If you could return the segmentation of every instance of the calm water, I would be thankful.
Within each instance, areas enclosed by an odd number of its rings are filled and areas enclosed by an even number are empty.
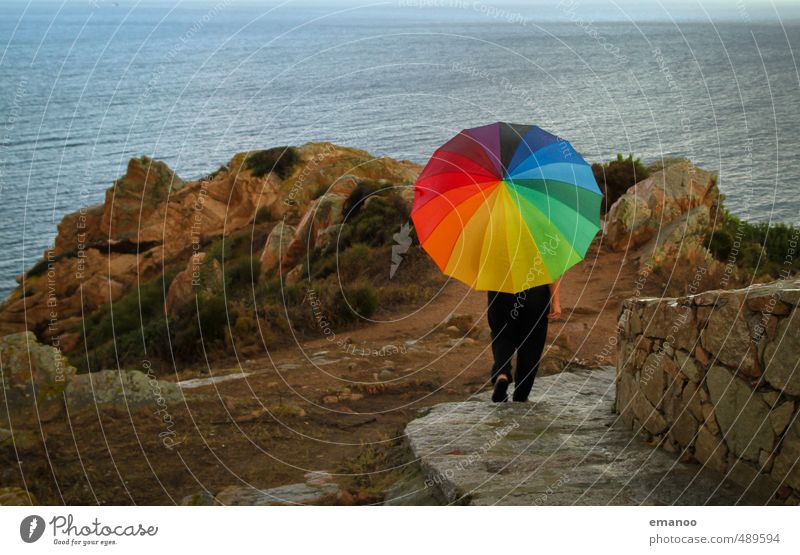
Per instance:
[[[799,21],[732,10],[723,21],[688,21],[704,14],[684,14],[675,22],[663,11],[656,14],[661,21],[628,21],[628,13],[599,9],[578,12],[569,0],[544,12],[522,7],[494,8],[475,2],[404,2],[375,7],[255,7],[224,0],[216,4],[158,7],[100,1],[45,5],[0,3],[0,112],[2,119],[0,150],[0,246],[0,297],[14,287],[13,277],[30,267],[54,238],[56,225],[64,214],[102,200],[104,191],[124,170],[128,157],[144,154],[167,161],[183,178],[195,178],[216,168],[237,151],[317,140],[329,140],[368,149],[374,153],[424,162],[436,146],[461,129],[498,120],[538,124],[565,137],[589,160],[602,160],[630,150],[646,160],[681,154],[720,174],[720,186],[732,211],[750,220],[799,222],[800,196],[800,81],[793,48],[800,44]]]

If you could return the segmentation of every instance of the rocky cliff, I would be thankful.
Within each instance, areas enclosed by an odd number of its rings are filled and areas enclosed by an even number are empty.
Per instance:
[[[410,186],[421,168],[409,162],[373,157],[367,152],[326,143],[310,143],[297,148],[285,147],[237,154],[216,172],[196,181],[183,181],[164,163],[144,157],[130,159],[126,173],[107,190],[104,204],[81,209],[62,218],[54,245],[32,269],[17,279],[19,286],[0,306],[0,335],[29,330],[66,352],[72,349],[80,337],[77,332],[83,316],[123,296],[127,292],[171,268],[190,271],[176,287],[180,289],[199,265],[197,256],[219,238],[254,228],[257,222],[282,225],[272,234],[261,257],[267,269],[281,261],[273,259],[277,242],[290,252],[283,261],[287,271],[295,266],[308,248],[321,242],[324,229],[341,220],[341,205],[349,193],[365,180]],[[171,294],[173,306],[181,303],[179,290]]]

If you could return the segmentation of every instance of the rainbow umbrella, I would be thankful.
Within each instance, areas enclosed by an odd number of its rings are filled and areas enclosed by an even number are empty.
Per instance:
[[[582,260],[589,245],[600,228],[600,207],[602,195],[589,165],[568,142],[538,127],[498,122],[486,126],[463,130],[435,152],[416,181],[412,217],[420,242],[442,271],[476,289],[516,293],[537,285],[553,282],[570,267]]]

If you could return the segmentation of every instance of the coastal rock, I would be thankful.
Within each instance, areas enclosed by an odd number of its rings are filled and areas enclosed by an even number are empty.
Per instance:
[[[281,267],[286,271],[301,262],[306,253],[318,246],[319,238],[324,235],[327,228],[341,223],[344,218],[343,212],[344,204],[347,199],[346,195],[338,193],[327,193],[312,202],[296,229],[294,235],[288,243],[281,261]]]
[[[185,184],[165,163],[143,156],[139,158],[130,158],[125,176],[114,182],[113,186],[106,191],[103,216],[100,223],[100,229],[91,230],[96,233],[100,231],[105,239],[120,241],[125,240],[139,244],[148,242],[163,243],[164,236],[160,231],[150,226],[141,227],[142,222],[146,222],[156,215],[162,215],[161,210],[167,203],[170,195],[180,190]]]
[[[282,256],[286,252],[296,233],[296,228],[283,221],[281,221],[272,229],[267,238],[260,260],[261,264],[260,269],[262,273],[266,273],[278,267]]]
[[[76,372],[59,351],[54,347],[42,345],[30,331],[0,338],[0,360],[2,360],[3,392],[0,402],[0,424],[7,425],[10,421],[15,425],[31,425],[41,421],[49,421],[63,413],[63,392],[67,382]]]
[[[198,248],[224,236],[253,228],[257,214],[265,214],[267,220],[294,223],[306,217],[314,192],[325,191],[324,198],[315,200],[315,210],[305,221],[313,229],[312,244],[341,217],[342,200],[362,180],[375,180],[407,187],[414,182],[421,168],[411,162],[371,156],[368,152],[326,143],[309,143],[293,149],[295,161],[280,172],[254,170],[250,162],[258,152],[239,153],[213,174],[194,181],[182,181],[165,163],[144,157],[130,159],[125,173],[107,190],[104,204],[81,209],[64,217],[59,225],[54,248],[45,252],[44,257],[17,280],[20,284],[0,306],[0,336],[29,330],[47,341],[64,339],[63,351],[80,344],[73,335],[86,314],[122,296],[139,284],[155,278],[168,268],[183,268]],[[57,318],[53,318],[53,306],[57,306]]]
[[[718,199],[718,191],[714,175],[695,166],[689,161],[681,160],[673,163],[636,184],[613,204],[606,219],[605,240],[608,247],[613,250],[623,250],[627,248],[635,248],[642,245],[654,237],[670,223],[691,212],[688,222],[699,231],[704,227],[703,221],[708,222],[709,212]]]
[[[177,274],[173,279],[171,283],[165,299],[165,305],[167,313],[171,316],[175,316],[189,304],[194,298],[196,290],[193,283],[198,283],[200,274],[201,267],[206,257],[206,253],[198,252],[190,257],[190,259],[185,270]],[[220,281],[221,279],[221,269],[220,271]]]

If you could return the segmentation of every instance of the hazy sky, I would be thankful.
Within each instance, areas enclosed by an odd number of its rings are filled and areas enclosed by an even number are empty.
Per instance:
[[[276,0],[0,0],[0,4],[20,6],[29,5],[47,5],[57,7],[63,4],[99,8],[126,8],[132,5],[173,7],[177,4],[188,7],[213,5],[225,2],[228,7],[239,6],[273,6],[279,4],[286,6],[312,6],[323,7],[348,6],[397,6],[412,7],[421,11],[454,8],[470,8],[479,11],[489,8],[508,8],[525,16],[548,20],[557,20],[577,17],[593,21],[612,20],[695,19],[704,20],[759,21],[800,20],[800,0],[552,0],[548,1],[538,0],[290,0],[286,1]]]

